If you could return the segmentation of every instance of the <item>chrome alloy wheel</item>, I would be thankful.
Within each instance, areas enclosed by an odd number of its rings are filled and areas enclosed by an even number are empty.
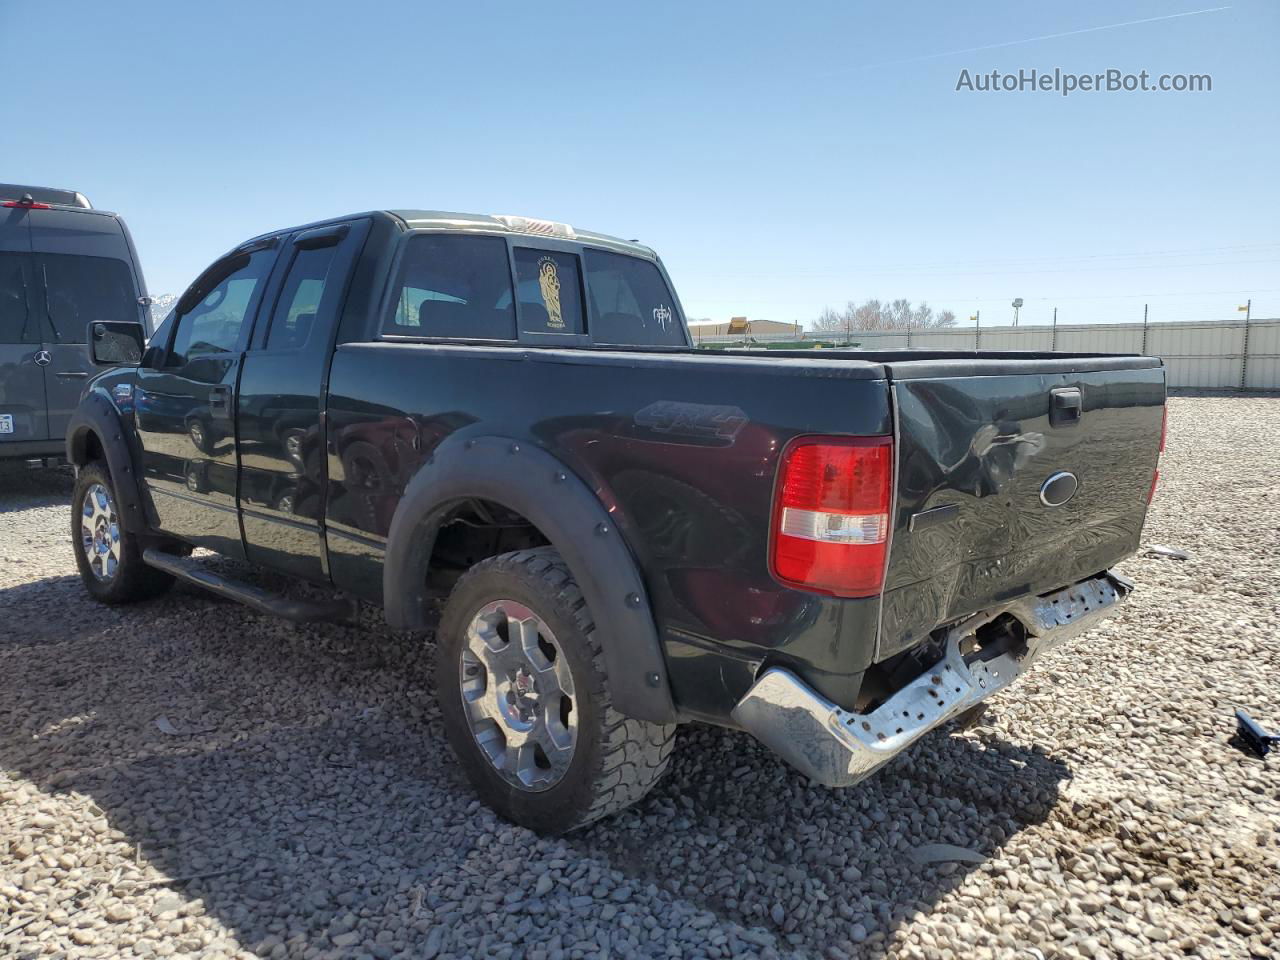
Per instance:
[[[121,534],[113,500],[108,489],[102,483],[93,483],[86,491],[83,503],[81,522],[81,537],[82,547],[90,570],[99,581],[110,581],[114,576],[121,560]]]
[[[472,734],[486,757],[505,780],[524,790],[543,791],[562,780],[572,760],[578,731],[578,715],[574,702],[574,684],[569,664],[547,623],[525,605],[511,600],[496,600],[482,606],[466,629],[459,666],[463,705]]]

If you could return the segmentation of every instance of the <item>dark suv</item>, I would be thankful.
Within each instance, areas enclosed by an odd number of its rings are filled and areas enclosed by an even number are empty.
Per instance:
[[[148,315],[145,284],[132,241],[123,220],[115,214],[93,209],[83,195],[73,191],[0,183],[0,459],[24,459],[36,464],[62,455],[67,426],[92,367],[86,349],[86,325],[96,321],[146,322]]]

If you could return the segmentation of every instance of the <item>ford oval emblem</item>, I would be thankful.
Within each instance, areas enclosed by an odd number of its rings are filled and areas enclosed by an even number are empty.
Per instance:
[[[1072,472],[1062,471],[1053,474],[1044,481],[1039,492],[1039,498],[1044,505],[1050,507],[1060,506],[1071,500],[1078,490],[1078,479]]]

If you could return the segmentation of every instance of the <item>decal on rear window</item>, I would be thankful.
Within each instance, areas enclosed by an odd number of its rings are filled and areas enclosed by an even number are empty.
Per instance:
[[[565,327],[560,304],[560,282],[555,261],[550,256],[539,258],[538,265],[538,276],[540,289],[543,302],[548,314],[547,326],[561,331]]]

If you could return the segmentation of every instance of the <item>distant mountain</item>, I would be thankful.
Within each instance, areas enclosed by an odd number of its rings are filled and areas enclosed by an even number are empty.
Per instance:
[[[172,294],[164,294],[153,296],[150,307],[152,324],[154,330],[163,321],[170,311],[179,296]]]

